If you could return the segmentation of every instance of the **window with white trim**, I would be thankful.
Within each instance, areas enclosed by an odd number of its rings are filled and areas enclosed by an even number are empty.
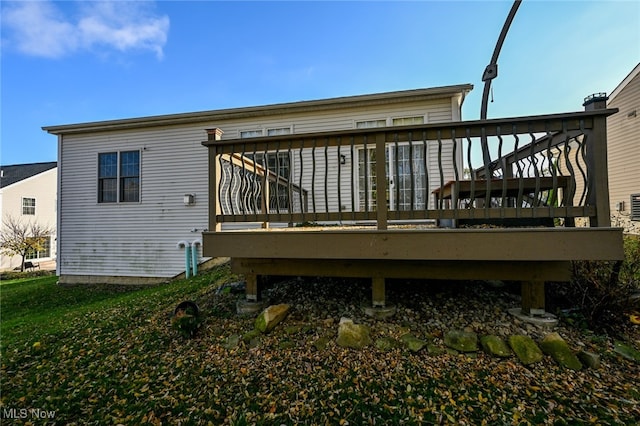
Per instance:
[[[126,151],[102,153],[98,154],[98,203],[135,202],[139,202],[140,198],[140,151]]]
[[[424,116],[413,116],[409,117],[404,117],[394,118],[392,121],[392,125],[395,126],[416,125],[420,124],[424,124]]]
[[[259,137],[263,135],[263,133],[262,129],[257,129],[259,130],[250,130],[240,131],[240,138],[244,138]]]
[[[24,197],[23,199],[22,197],[22,214],[25,215],[35,215],[36,203],[36,199],[34,198],[28,198]]]
[[[291,180],[291,160],[289,150],[285,151],[271,152],[263,153],[265,152],[247,153],[245,156],[252,159],[257,163],[265,167],[271,172],[275,172],[278,176],[287,180]],[[270,182],[270,193],[272,196],[270,203],[270,208],[274,209],[278,208],[285,209],[289,207],[289,193],[276,182]],[[292,133],[291,127],[276,127],[272,128],[266,128],[265,132],[267,136],[274,136],[287,135]],[[264,134],[262,130],[249,130],[240,132],[241,138],[247,138],[263,136]]]
[[[38,245],[37,249],[33,248],[29,248],[26,253],[25,258],[27,260],[31,260],[51,257],[51,237],[45,237]]]
[[[356,121],[356,128],[361,129],[367,128],[386,127],[386,123],[387,123],[386,119],[379,119],[377,120]]]

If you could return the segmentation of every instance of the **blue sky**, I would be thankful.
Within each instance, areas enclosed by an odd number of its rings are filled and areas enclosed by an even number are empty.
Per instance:
[[[463,119],[478,119],[483,86],[481,79],[512,1],[311,2],[125,1],[102,2],[84,1],[1,1],[1,164],[15,164],[57,160],[57,140],[40,129],[45,126],[268,104],[467,83],[475,84],[463,107]],[[611,92],[640,60],[640,1],[552,1],[524,0],[512,25],[499,58],[499,75],[493,82],[494,102],[489,104],[489,118],[582,110],[582,99],[593,92]]]

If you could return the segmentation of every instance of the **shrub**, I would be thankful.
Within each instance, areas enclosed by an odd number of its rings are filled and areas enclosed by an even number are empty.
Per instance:
[[[570,284],[565,283],[554,287],[557,296],[561,296],[569,302],[573,308],[585,322],[588,327],[595,330],[611,330],[627,317],[623,314],[632,309],[631,295],[640,289],[640,238],[633,236],[624,236],[624,260],[616,262],[604,261],[579,261],[573,262],[573,275]]]

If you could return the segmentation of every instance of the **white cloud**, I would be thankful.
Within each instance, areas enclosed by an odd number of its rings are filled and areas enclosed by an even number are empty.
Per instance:
[[[122,52],[133,50],[151,50],[160,59],[163,55],[163,48],[166,43],[169,29],[169,17],[159,16],[153,11],[154,2],[138,1],[131,2],[125,1],[81,2],[72,4],[66,3],[65,10],[72,6],[78,6],[75,19],[66,15],[53,1],[23,1],[7,3],[3,6],[3,24],[8,34],[3,42],[6,47],[13,46],[23,53],[28,55],[52,58],[57,58],[72,54],[81,50],[94,51],[116,50]]]

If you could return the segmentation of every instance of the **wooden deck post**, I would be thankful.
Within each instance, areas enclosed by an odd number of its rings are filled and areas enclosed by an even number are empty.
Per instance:
[[[386,302],[385,299],[385,277],[372,277],[372,305],[375,309],[375,307],[385,307]]]
[[[259,276],[256,274],[245,274],[246,286],[246,291],[245,289],[246,297],[246,301],[256,302],[260,300]]]
[[[523,314],[531,316],[541,316],[545,314],[545,300],[544,281],[523,281],[521,284],[521,293],[522,297],[521,304],[521,309]]]
[[[209,180],[209,230],[213,232],[217,232],[221,231],[221,224],[217,220],[217,215],[221,215],[221,206],[218,199],[218,192],[221,176],[221,171],[218,162],[218,155],[216,147],[214,145],[210,145],[208,150]],[[220,141],[223,133],[222,129],[214,128],[212,129],[207,129],[208,141]]]

